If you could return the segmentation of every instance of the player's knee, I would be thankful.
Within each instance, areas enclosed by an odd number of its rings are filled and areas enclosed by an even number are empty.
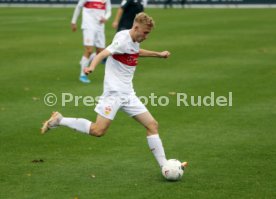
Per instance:
[[[100,48],[97,48],[96,51],[97,55],[98,54],[105,49]]]
[[[93,132],[92,135],[96,137],[101,137],[105,134],[105,130],[101,129],[98,130]]]
[[[106,130],[104,129],[93,129],[95,130],[90,130],[90,135],[97,137],[101,137],[105,134]]]
[[[90,131],[90,135],[97,137],[102,137],[106,132],[108,128],[109,127],[104,127],[96,125],[92,125],[94,126],[91,126]]]
[[[93,52],[93,48],[90,47],[86,47],[85,50],[87,54],[91,55]]]
[[[157,134],[158,132],[158,122],[156,120],[152,120],[146,127],[148,130],[150,135],[151,134]]]

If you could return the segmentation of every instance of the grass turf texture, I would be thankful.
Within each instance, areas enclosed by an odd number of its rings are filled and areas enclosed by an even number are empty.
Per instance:
[[[82,37],[80,29],[76,34],[70,31],[70,22],[73,9],[27,8],[0,8],[0,57],[1,72],[0,131],[0,198],[9,199],[55,198],[59,199],[72,198],[233,198],[275,198],[276,171],[275,100],[276,22],[274,9],[174,9],[169,10],[155,9],[146,9],[154,18],[157,25],[147,41],[141,45],[144,49],[169,50],[172,54],[168,60],[142,58],[137,69],[134,84],[138,95],[148,96],[152,93],[169,96],[170,104],[166,107],[147,107],[160,123],[160,132],[168,158],[176,158],[191,163],[181,182],[172,183],[164,180],[156,162],[148,148],[143,127],[122,113],[118,114],[107,134],[102,139],[78,134],[67,128],[59,128],[44,136],[39,133],[40,123],[47,118],[52,110],[58,110],[66,116],[82,117],[94,120],[96,115],[93,111],[93,107],[86,107],[80,102],[81,106],[75,107],[73,103],[69,103],[63,108],[60,101],[53,107],[46,106],[43,101],[44,95],[49,92],[55,93],[60,98],[62,92],[69,92],[77,96],[97,96],[101,94],[104,69],[103,65],[99,65],[95,73],[91,75],[92,83],[85,86],[78,81],[79,67],[78,63],[82,52]],[[217,95],[226,95],[233,91],[233,107],[176,107],[176,97],[168,94],[173,91],[198,96],[210,95],[212,91]],[[109,20],[106,30],[107,44],[111,41],[114,31]],[[41,159],[45,162],[31,163]]]

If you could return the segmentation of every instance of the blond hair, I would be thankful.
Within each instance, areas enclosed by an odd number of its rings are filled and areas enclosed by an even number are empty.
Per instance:
[[[142,25],[146,25],[151,28],[153,28],[155,24],[154,20],[150,16],[143,12],[142,12],[138,14],[137,14],[134,20],[134,22]]]

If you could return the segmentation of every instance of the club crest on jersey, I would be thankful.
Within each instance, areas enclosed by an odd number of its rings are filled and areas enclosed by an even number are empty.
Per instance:
[[[109,115],[110,114],[112,110],[110,106],[106,106],[108,107],[105,107],[105,112],[104,110],[105,115]]]
[[[112,42],[114,43],[112,44],[115,49],[116,47],[116,50],[119,46],[119,42],[118,41],[114,41],[116,42]]]
[[[86,43],[90,43],[91,41],[88,37],[86,40]]]

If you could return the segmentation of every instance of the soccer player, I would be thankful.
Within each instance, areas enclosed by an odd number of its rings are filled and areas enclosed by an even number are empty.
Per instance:
[[[72,118],[64,117],[58,112],[54,112],[50,118],[44,124],[41,133],[46,133],[49,129],[54,128],[60,125],[69,127],[83,133],[98,137],[103,136],[111,124],[118,110],[121,109],[137,121],[146,128],[146,131],[148,144],[160,167],[167,161],[161,140],[158,133],[158,123],[135,94],[133,87],[132,81],[138,62],[138,57],[149,57],[168,58],[171,52],[165,51],[159,52],[142,49],[140,49],[140,43],[146,39],[154,26],[154,22],[151,17],[144,13],[139,13],[135,18],[134,23],[131,29],[118,32],[115,36],[111,45],[96,56],[89,67],[84,69],[86,74],[93,72],[98,64],[105,58],[108,57],[105,68],[104,87],[104,91],[95,109],[98,114],[97,117],[96,122],[92,122],[86,119],[78,118]],[[182,167],[186,166],[188,162],[183,162]]]
[[[136,14],[137,14],[144,11],[144,4],[146,4],[146,0],[123,0],[120,7],[118,8],[117,13],[114,20],[112,24],[113,29],[117,29],[117,33],[118,32],[122,30],[130,29],[132,27],[134,18],[135,18]]]
[[[77,20],[82,9],[82,23],[81,27],[83,31],[83,38],[84,52],[82,57],[80,61],[81,68],[80,77],[80,81],[84,83],[90,83],[90,81],[83,71],[84,68],[89,66],[90,63],[96,54],[92,52],[96,46],[96,53],[101,52],[105,47],[105,34],[104,30],[105,28],[104,23],[110,18],[111,14],[111,4],[110,0],[79,0],[74,12],[71,23],[71,28],[74,33],[77,29]]]

